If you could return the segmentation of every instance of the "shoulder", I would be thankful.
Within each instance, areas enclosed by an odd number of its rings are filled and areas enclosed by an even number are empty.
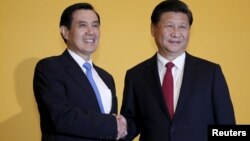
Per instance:
[[[60,59],[59,58],[61,57],[57,56],[51,56],[49,57],[43,58],[38,61],[36,65],[36,68],[45,68],[43,67],[50,68],[54,68],[52,67],[57,66],[60,61],[59,62]]]
[[[218,63],[214,62],[211,61],[206,59],[195,56],[192,55],[187,53],[186,60],[186,64],[198,65],[201,66],[214,67],[218,67],[219,65]]]
[[[208,73],[209,74],[221,73],[222,75],[222,69],[220,65],[220,64],[210,61],[209,60],[187,54],[185,64],[185,69],[194,71],[195,72],[198,74],[202,73],[203,75]]]
[[[144,69],[151,68],[157,66],[157,59],[156,54],[151,57],[143,61],[142,61],[139,63],[135,65],[128,69],[128,71],[140,71]]]
[[[46,57],[39,60],[36,65],[36,69],[38,67],[42,67],[51,68],[58,67],[63,64],[72,61],[70,60],[74,60],[69,58],[72,58],[67,51],[64,51],[61,55],[57,55],[51,56]]]

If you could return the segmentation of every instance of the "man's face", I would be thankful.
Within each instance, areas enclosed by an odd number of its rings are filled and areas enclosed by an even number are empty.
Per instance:
[[[168,58],[172,60],[177,57],[181,54],[186,50],[189,39],[189,37],[190,27],[188,18],[186,14],[179,12],[166,12],[161,15],[159,22],[155,25],[151,24],[151,32],[153,36],[158,47],[158,50],[161,55]]]
[[[94,11],[90,10],[87,10],[82,9],[75,11],[72,16],[73,18],[70,29],[67,29],[67,33],[66,37],[67,43],[68,48],[69,48],[76,53],[81,56],[85,59],[89,59],[90,54],[96,51],[96,50],[98,46],[100,34],[100,27],[99,23],[98,18]]]

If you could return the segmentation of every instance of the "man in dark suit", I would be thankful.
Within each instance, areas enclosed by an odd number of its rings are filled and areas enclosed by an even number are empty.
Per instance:
[[[128,134],[125,140],[131,140],[140,135],[139,141],[207,141],[208,124],[218,125],[221,124],[235,124],[235,120],[234,111],[230,96],[228,87],[220,66],[218,64],[193,56],[186,52],[189,39],[189,34],[193,19],[192,14],[188,7],[184,2],[176,0],[166,0],[157,5],[153,11],[151,18],[151,32],[158,48],[158,52],[154,56],[130,69],[127,71],[125,79],[124,94],[121,113],[127,120],[128,127]],[[165,64],[171,64],[169,68],[165,68]]]
[[[45,58],[39,61],[36,66],[35,71],[33,85],[35,97],[37,102],[40,115],[40,122],[42,134],[42,141],[88,141],[115,140],[124,137],[126,134],[126,121],[124,117],[120,115],[116,115],[117,111],[117,100],[114,80],[110,74],[101,68],[93,64],[91,58],[91,54],[95,52],[98,46],[100,31],[99,32],[100,20],[99,15],[89,3],[77,3],[66,8],[62,14],[60,24],[60,32],[67,46],[67,48],[62,55]]]

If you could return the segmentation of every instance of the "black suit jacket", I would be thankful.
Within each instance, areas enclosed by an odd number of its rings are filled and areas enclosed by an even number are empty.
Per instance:
[[[127,140],[131,140],[140,133],[140,141],[207,141],[207,126],[210,124],[235,124],[235,120],[233,107],[226,82],[221,69],[219,65],[187,54],[185,62],[183,80],[181,86],[179,98],[173,121],[170,120],[169,114],[164,102],[158,71],[156,55],[127,71],[125,79],[125,84],[123,101],[121,110],[121,114],[127,118],[128,126],[128,133]]]
[[[115,117],[111,114],[117,113],[117,100],[114,80],[111,75],[102,69],[94,65],[94,67],[99,75],[111,91],[112,93],[112,108],[110,114],[102,114],[98,105],[98,103],[90,83],[84,73],[79,66],[66,50],[62,55],[46,58],[39,61],[35,69],[33,84],[34,92],[40,114],[40,120],[42,135],[42,141],[93,141],[111,139],[115,139],[117,134],[117,125]]]

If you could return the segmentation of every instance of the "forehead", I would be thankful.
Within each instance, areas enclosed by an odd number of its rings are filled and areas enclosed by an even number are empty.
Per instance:
[[[189,22],[189,20],[187,14],[180,12],[174,12],[170,11],[172,12],[166,12],[162,13],[160,17],[160,21],[162,21],[175,20],[185,22]]]
[[[73,21],[80,21],[78,20],[83,21],[98,21],[98,18],[95,12],[92,10],[78,9],[80,10],[76,10],[72,15],[73,19]]]

